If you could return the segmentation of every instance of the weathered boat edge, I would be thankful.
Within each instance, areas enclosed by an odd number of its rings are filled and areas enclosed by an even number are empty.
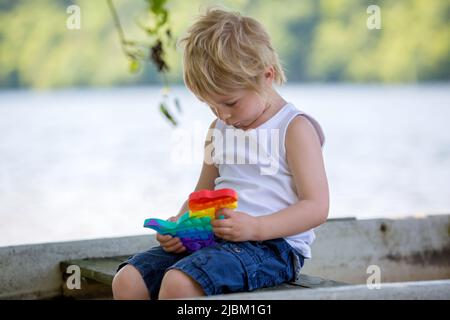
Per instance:
[[[267,292],[257,292],[234,293],[230,294],[196,298],[191,300],[294,300],[450,300],[450,280],[435,280],[431,281],[424,281],[393,283],[381,283],[378,288],[370,288],[366,285],[353,285],[334,287],[320,288],[309,290],[296,289]]]
[[[148,248],[157,244],[154,236],[147,236],[136,236],[62,242],[2,247],[0,249],[0,291],[0,299],[46,299],[58,296],[62,294],[62,277],[60,269],[60,262],[70,259],[79,259],[100,257],[123,256],[130,255],[136,252],[147,250]]]
[[[368,276],[367,267],[371,265],[378,265],[382,271],[382,283],[416,280],[420,281],[446,279],[450,278],[450,215],[430,215],[422,218],[354,220],[347,219],[330,221],[316,229],[317,239],[313,245],[314,258],[306,263],[304,269],[306,274],[354,284],[365,283]],[[0,299],[46,299],[61,296],[63,279],[60,268],[60,262],[69,260],[119,256],[127,256],[158,244],[153,236],[136,236],[16,246],[0,247]]]

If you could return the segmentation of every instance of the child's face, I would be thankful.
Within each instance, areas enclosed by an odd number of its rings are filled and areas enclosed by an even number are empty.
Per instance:
[[[215,115],[227,124],[243,130],[247,130],[259,126],[258,120],[266,108],[266,103],[256,92],[248,90],[241,90],[226,96],[213,95],[210,100],[212,100],[209,105]]]

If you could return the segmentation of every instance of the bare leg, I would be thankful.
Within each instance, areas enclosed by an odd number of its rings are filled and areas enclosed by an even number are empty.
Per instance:
[[[159,299],[171,299],[204,296],[204,292],[200,285],[189,276],[185,273],[176,269],[172,269],[168,271],[164,275],[159,293]]]
[[[128,264],[120,270],[115,276],[113,280],[112,285],[113,296],[115,300],[149,300],[150,296],[148,290],[142,277],[140,273],[136,268],[129,264]]]

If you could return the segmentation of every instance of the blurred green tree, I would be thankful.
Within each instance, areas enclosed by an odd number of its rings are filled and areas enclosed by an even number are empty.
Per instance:
[[[284,64],[290,82],[301,81],[328,82],[369,82],[396,83],[450,80],[450,1],[434,0],[399,0],[395,1],[375,0],[282,0],[276,1],[254,0],[170,0],[152,1],[114,0],[122,28],[126,31],[127,40],[142,44],[138,47],[144,54],[143,59],[150,61],[150,46],[155,44],[144,29],[153,14],[151,7],[166,9],[173,43],[193,21],[200,8],[213,4],[219,4],[260,20],[267,28]],[[99,86],[157,84],[162,82],[169,83],[182,83],[181,52],[161,43],[162,51],[155,47],[155,57],[163,54],[166,68],[162,76],[157,65],[132,58],[135,53],[129,43],[124,44],[131,55],[121,53],[124,43],[117,40],[116,28],[108,7],[108,1],[70,0],[61,1],[53,0],[30,1],[26,0],[0,0],[0,84],[1,88],[14,87],[53,88],[73,86]],[[67,17],[66,8],[74,3],[81,8],[82,25],[80,30],[69,30],[65,27]],[[369,30],[366,25],[368,15],[366,10],[369,5],[378,5],[381,10],[381,30]]]

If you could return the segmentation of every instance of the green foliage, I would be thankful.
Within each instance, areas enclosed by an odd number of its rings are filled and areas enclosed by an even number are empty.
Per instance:
[[[140,62],[136,59],[131,59],[130,62],[129,69],[131,73],[137,73],[140,69]]]
[[[450,2],[439,0],[397,0],[393,1],[337,0],[281,0],[277,1],[255,0],[114,0],[124,37],[118,37],[116,25],[109,9],[107,0],[86,0],[68,1],[46,0],[33,1],[25,0],[0,0],[0,87],[11,87],[51,88],[73,86],[99,86],[160,83],[162,70],[164,85],[182,82],[181,52],[175,48],[176,39],[183,35],[200,10],[211,4],[220,4],[256,18],[266,26],[286,69],[289,81],[333,81],[394,83],[424,81],[449,81],[450,75]],[[76,3],[81,9],[81,30],[70,30],[66,28],[67,13],[65,8]],[[382,26],[381,30],[369,30],[366,26],[368,15],[365,9],[372,4],[380,5]],[[174,101],[174,108],[179,109]]]
[[[130,59],[130,71],[133,73],[138,72],[140,64],[138,60],[146,60],[147,56],[157,68],[158,72],[162,73],[166,72],[170,69],[165,61],[165,48],[172,39],[171,31],[168,21],[168,12],[165,8],[166,0],[146,0],[147,3],[146,16],[136,22],[147,34],[152,44],[149,44],[134,40],[129,40],[126,36],[118,13],[114,4],[113,0],[106,0],[110,9],[111,13],[121,44],[123,53]],[[147,55],[145,51],[150,52]]]
[[[172,115],[169,111],[167,106],[165,102],[161,102],[160,105],[160,110],[165,117],[175,126],[177,125],[177,123],[175,119],[174,119]]]
[[[130,59],[129,67],[130,73],[136,73],[140,70],[141,64],[140,60],[147,60],[145,50],[149,51],[148,57],[162,77],[165,85],[165,91],[163,95],[164,101],[160,103],[160,111],[175,127],[177,123],[169,109],[167,101],[169,92],[166,74],[169,70],[165,57],[166,47],[170,46],[172,42],[172,36],[169,21],[169,14],[165,6],[167,0],[146,0],[147,5],[146,16],[136,22],[138,26],[146,32],[152,44],[148,44],[139,41],[127,39],[122,26],[121,20],[114,4],[113,0],[107,0],[115,26],[117,32],[121,43],[122,51]],[[179,100],[175,99],[174,103],[178,112],[181,112],[181,106]]]

